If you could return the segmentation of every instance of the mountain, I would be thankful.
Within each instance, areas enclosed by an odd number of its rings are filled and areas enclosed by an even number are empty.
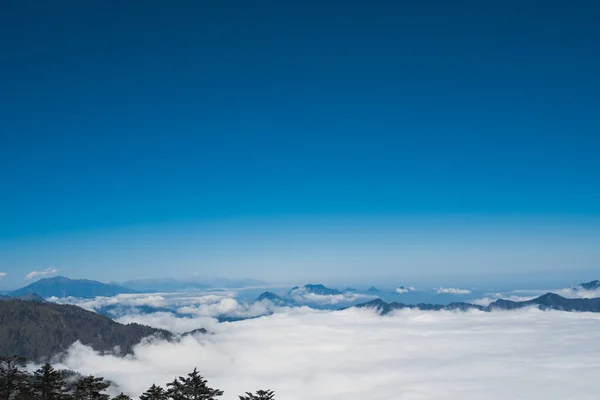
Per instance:
[[[58,276],[59,277],[46,278],[42,279],[22,288],[9,293],[10,297],[16,297],[34,293],[46,298],[53,297],[75,297],[86,298],[100,296],[113,296],[126,293],[135,293],[135,291],[129,288],[113,284],[108,284],[92,280],[80,279],[76,280]]]
[[[517,302],[501,299],[491,303],[488,307],[462,302],[457,302],[446,305],[420,303],[415,305],[410,305],[396,302],[388,303],[380,299],[376,299],[371,301],[354,306],[357,308],[371,308],[377,310],[382,316],[396,310],[407,309],[412,309],[432,311],[451,310],[457,310],[461,311],[476,310],[487,312],[499,310],[513,310],[527,307],[536,306],[543,310],[553,310],[587,312],[600,312],[600,298],[588,299],[575,299],[565,298],[556,294],[548,293],[532,300]]]
[[[123,286],[142,292],[172,292],[186,290],[202,290],[210,288],[211,286],[205,283],[190,281],[179,280],[171,278],[165,278],[163,279],[143,279],[126,281],[122,283]]]
[[[377,289],[378,288],[371,286],[373,287],[371,287],[365,291],[366,293],[373,294],[381,293],[381,290]]]
[[[416,305],[410,305],[396,302],[388,303],[380,299],[376,299],[371,301],[354,306],[357,308],[372,308],[377,310],[382,316],[391,313],[392,311],[404,309],[415,309],[427,311],[455,310],[466,311],[472,309],[483,311],[486,311],[486,307],[467,303],[458,302],[445,305],[420,303]]]
[[[593,290],[600,289],[600,280],[596,280],[588,282],[584,283],[582,283],[577,287],[586,290]]]
[[[129,315],[134,314],[143,314],[141,315],[151,314],[159,312],[168,313],[175,312],[176,308],[161,307],[157,307],[149,305],[136,305],[114,304],[108,304],[98,307],[94,307],[94,311],[99,314],[104,315],[110,318],[115,319]]]
[[[181,337],[195,336],[207,334],[208,332],[206,329],[202,328],[198,328],[181,334]]]
[[[275,294],[271,292],[264,292],[256,298],[254,302],[269,301],[273,303],[274,305],[279,306],[291,306],[295,304],[295,302],[291,299],[284,298]]]
[[[259,286],[263,286],[267,284],[262,281],[247,278],[243,279],[213,278],[201,278],[194,277],[186,279],[163,278],[161,279],[142,279],[125,281],[121,285],[143,292],[171,292],[189,290],[203,290],[211,288],[241,288]]]
[[[111,351],[117,346],[123,354],[130,353],[134,345],[138,343],[144,338],[153,335],[167,339],[173,337],[170,332],[137,324],[122,325],[106,317],[73,305],[62,305],[46,302],[11,300],[0,301],[0,354],[15,354],[31,360],[43,360],[55,355],[67,349],[70,345],[79,340],[82,344],[87,345],[100,352]]]
[[[537,306],[543,310],[556,310],[567,311],[590,312],[600,312],[600,298],[595,298],[591,299],[587,298],[565,298],[559,295],[552,293],[548,293],[537,298],[528,301],[516,302],[501,299],[491,303],[488,307],[489,310],[509,310],[532,306]]]
[[[206,278],[202,279],[198,279],[197,282],[204,282],[209,285],[216,288],[237,288],[258,287],[267,285],[267,282],[255,279],[247,278],[238,279],[222,278]]]
[[[6,295],[0,295],[0,301],[5,300],[19,300],[28,301],[47,302],[44,298],[40,296],[35,293],[30,293],[19,296],[13,297]]]
[[[342,293],[338,290],[329,288],[321,284],[308,284],[301,287],[295,287],[290,290],[290,294],[293,294],[293,292],[299,291],[311,293],[317,295],[338,295]]]

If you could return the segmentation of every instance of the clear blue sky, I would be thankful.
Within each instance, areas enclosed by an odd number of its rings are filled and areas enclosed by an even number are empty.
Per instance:
[[[419,237],[435,250],[438,220],[462,232],[463,257],[468,257],[480,230],[501,226],[504,253],[520,232],[551,225],[556,238],[553,248],[530,247],[531,259],[517,270],[544,271],[551,254],[585,230],[584,251],[594,255],[600,217],[600,5],[591,1],[500,1],[258,1],[202,2],[32,1],[3,3],[0,10],[0,272],[7,272],[0,285],[19,285],[25,273],[57,265],[70,275],[123,280],[134,275],[182,275],[198,270],[211,275],[242,275],[268,279],[300,276],[305,265],[286,266],[292,256],[269,259],[268,243],[277,236],[288,245],[302,245],[331,223],[358,230],[367,220],[372,237],[400,237],[422,221],[432,231]],[[343,274],[342,250],[356,244],[324,236],[319,243],[324,250],[306,262],[320,265],[314,276]],[[263,240],[259,263],[230,238],[241,225],[245,234]],[[217,262],[200,252],[192,239],[210,235],[212,228],[225,232],[210,250],[229,261]],[[178,235],[193,230],[175,261],[172,247],[160,254],[160,235]],[[391,261],[381,274],[416,273],[410,261],[399,267],[392,262],[401,258],[393,241],[384,250]],[[128,236],[136,245],[105,249],[101,247],[126,231],[140,234]],[[561,267],[590,270],[599,266],[591,257]],[[482,260],[477,267],[483,274],[500,268]],[[436,267],[420,268],[433,275],[445,263],[441,258]],[[362,267],[377,268],[364,253]],[[460,256],[447,265],[463,266]]]

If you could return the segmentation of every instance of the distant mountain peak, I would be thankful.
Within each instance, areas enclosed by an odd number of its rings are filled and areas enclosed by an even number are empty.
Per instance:
[[[513,310],[528,307],[537,307],[543,310],[577,311],[582,312],[600,312],[600,298],[588,299],[574,299],[566,298],[554,293],[547,293],[543,295],[531,300],[517,302],[504,299],[499,299],[493,302],[486,307],[469,303],[460,302],[452,303],[446,305],[421,303],[414,305],[410,305],[399,303],[387,303],[380,299],[376,299],[369,302],[364,303],[354,306],[360,308],[372,308],[377,310],[382,315],[388,314],[393,311],[407,308],[428,311],[455,310],[465,311],[472,310],[477,310],[487,312],[499,310]]]
[[[291,293],[295,291],[302,290],[317,295],[338,295],[343,293],[336,289],[329,288],[321,284],[307,284],[300,288],[297,286],[291,289],[290,292]]]
[[[255,301],[261,301],[265,300],[274,301],[283,300],[283,298],[271,292],[263,292],[263,293],[259,295]]]
[[[35,293],[29,293],[16,298],[17,299],[27,301],[46,302],[46,300],[41,296]]]
[[[36,294],[44,298],[55,297],[76,297],[85,298],[101,296],[113,296],[126,293],[135,293],[134,290],[118,285],[104,283],[86,279],[72,279],[62,276],[44,278],[32,283],[27,286],[9,293],[10,297],[18,297],[30,294]]]
[[[264,286],[268,283],[259,280],[247,278],[241,279],[219,278],[205,278],[197,276],[193,276],[188,278],[174,278],[170,277],[164,278],[150,278],[130,280],[122,283],[123,286],[139,291],[146,292],[172,292],[198,289],[203,290],[211,288],[239,288]]]
[[[600,280],[594,280],[589,282],[583,283],[580,284],[579,287],[586,290],[591,290],[600,289]]]
[[[75,281],[75,279],[71,279],[64,276],[56,276],[52,277],[42,278],[33,283],[38,283],[57,282],[62,282]]]
[[[268,292],[264,292],[255,299],[255,302],[268,301],[278,306],[286,306],[293,305],[294,301],[293,300],[284,298],[274,293],[270,292],[266,291]]]
[[[383,307],[389,304],[385,302],[385,301],[379,298],[357,305],[357,307]]]

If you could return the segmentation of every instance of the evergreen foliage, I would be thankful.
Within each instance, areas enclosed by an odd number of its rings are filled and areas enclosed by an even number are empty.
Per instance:
[[[47,363],[34,372],[31,381],[31,392],[36,399],[43,400],[64,400],[67,396],[65,389],[66,384],[60,372],[55,370],[51,364]]]
[[[44,364],[31,374],[25,370],[25,360],[17,356],[0,356],[0,400],[133,400],[129,395],[122,393],[112,398],[106,392],[112,385],[102,377],[88,376],[81,376],[74,371],[64,370],[57,371],[50,363]],[[145,392],[139,396],[139,400],[215,400],[224,394],[222,390],[209,387],[206,379],[195,369],[185,376],[176,378],[168,384],[166,390],[154,384]],[[244,396],[239,396],[239,400],[274,400],[274,392],[269,390],[259,390],[254,394],[247,392]]]
[[[154,384],[138,398],[141,400],[166,400],[167,398],[167,392],[161,387]]]
[[[166,394],[173,400],[216,400],[216,397],[223,396],[223,391],[218,389],[214,389],[207,386],[207,382],[199,373],[196,368],[185,377],[176,378],[173,382],[166,384],[170,387]]]
[[[76,385],[74,395],[74,400],[109,400],[109,395],[102,393],[111,385],[103,380],[105,379],[101,377],[95,377],[91,375],[79,380]]]
[[[246,396],[239,396],[239,400],[274,400],[274,392],[269,390],[258,390],[255,395],[249,392],[246,393]]]
[[[30,385],[28,381],[29,375],[23,369],[25,362],[23,358],[16,356],[8,356],[4,357],[0,357],[0,400],[4,400],[23,399],[29,397],[30,391]]]
[[[125,325],[117,323],[109,318],[73,305],[67,305],[10,299],[0,301],[0,354],[15,354],[25,358],[29,361],[35,361],[44,362],[63,351],[77,341],[100,352],[111,351],[118,345],[124,355],[131,353],[134,346],[144,338],[150,336],[155,336],[166,339],[172,338],[172,334],[167,331],[132,323]]]

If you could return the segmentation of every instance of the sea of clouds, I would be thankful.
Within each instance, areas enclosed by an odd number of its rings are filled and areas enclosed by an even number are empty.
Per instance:
[[[558,290],[556,293],[564,297],[571,298],[595,298],[600,297],[600,288],[597,289],[587,290],[580,287],[573,288],[567,288]]]
[[[325,295],[312,293],[304,287],[300,287],[290,292],[291,297],[297,304],[306,305],[311,305],[324,307],[331,306],[340,306],[338,307],[349,305],[358,302],[365,302],[377,298],[377,296],[352,292],[345,292],[337,294]]]
[[[241,299],[239,291],[233,290],[213,290],[209,291],[162,293],[152,293],[122,294],[110,297],[80,298],[71,297],[63,298],[50,297],[50,301],[62,304],[73,304],[88,310],[103,313],[122,323],[138,322],[166,329],[170,329],[165,321],[170,320],[178,321],[173,331],[177,333],[183,333],[190,327],[196,327],[199,323],[213,325],[220,321],[227,320],[238,320],[258,317],[280,312],[288,312],[290,307],[275,304],[268,300],[258,301]],[[308,292],[303,288],[294,291],[290,297],[295,302],[293,307],[305,307],[333,309],[337,309],[374,299],[376,296],[349,292],[332,295],[320,295]]]
[[[243,392],[267,388],[275,390],[277,400],[320,400],[345,399],[349,400],[504,399],[577,399],[598,399],[597,379],[600,368],[600,314],[550,311],[545,312],[534,309],[488,313],[478,312],[433,312],[405,310],[383,317],[368,309],[349,309],[342,311],[328,311],[297,307],[255,319],[205,326],[206,320],[204,316],[182,317],[175,314],[162,313],[131,316],[131,320],[180,331],[206,326],[213,334],[189,336],[177,342],[150,340],[138,345],[132,356],[122,357],[99,354],[77,343],[69,349],[60,367],[105,377],[119,385],[115,390],[137,396],[153,383],[162,385],[197,367],[213,387],[225,390],[224,400],[234,400]]]
[[[280,307],[269,301],[253,302],[244,302],[235,298],[236,291],[217,291],[219,292],[190,293],[186,292],[141,294],[122,294],[111,297],[99,297],[87,299],[69,297],[65,298],[52,298],[48,300],[62,304],[74,304],[88,310],[103,313],[123,324],[135,322],[163,329],[168,329],[175,333],[183,333],[200,328],[214,328],[223,317],[230,320],[254,318],[286,310],[288,307]]]
[[[550,292],[554,293],[566,298],[596,298],[600,297],[600,289],[588,290],[578,287],[573,287],[550,290],[515,290],[499,293],[488,293],[483,297],[474,299],[466,300],[466,302],[483,306],[487,306],[491,303],[499,299],[503,299],[518,302],[528,301]]]

